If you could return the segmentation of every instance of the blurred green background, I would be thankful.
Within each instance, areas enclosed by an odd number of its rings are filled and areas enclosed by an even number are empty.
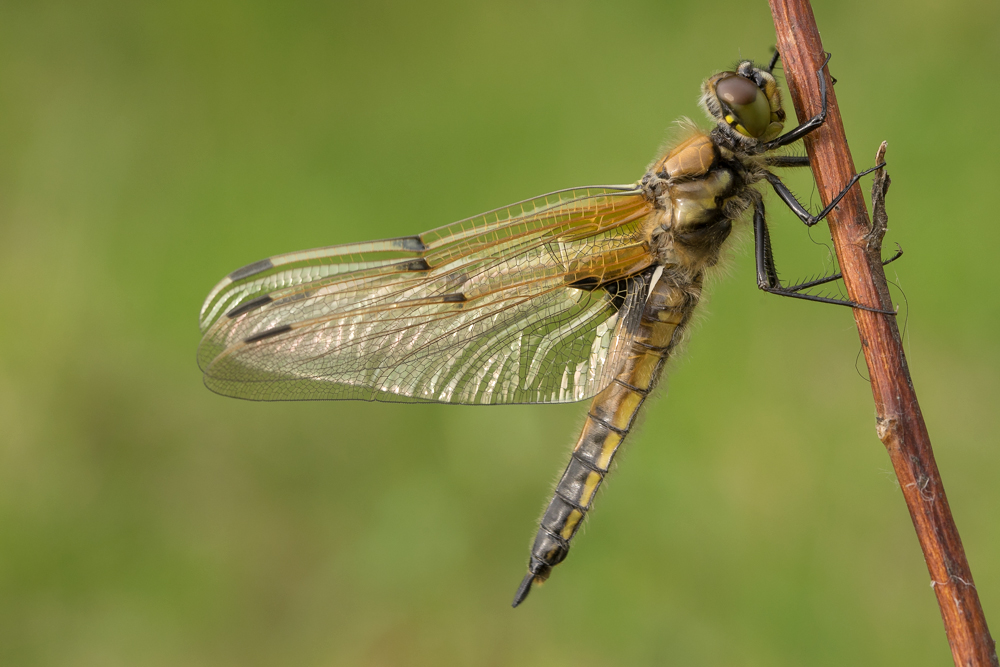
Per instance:
[[[871,398],[850,311],[764,295],[756,289],[747,235],[714,281],[687,347],[635,435],[566,563],[517,611],[509,608],[541,510],[585,414],[585,405],[491,408],[343,403],[257,404],[217,397],[203,387],[195,361],[200,301],[223,274],[267,255],[317,246],[410,234],[558,187],[638,179],[679,116],[702,118],[696,104],[701,79],[742,56],[766,59],[775,36],[766,4],[717,2],[276,3],[95,1],[0,3],[0,616],[0,663],[7,665],[943,665],[951,661],[929,579],[887,456],[875,433]],[[997,219],[1000,4],[994,1],[841,2],[815,3],[858,168],[871,164],[879,141],[888,139],[890,236],[907,254],[887,272],[906,294],[906,349],[951,502],[995,637],[1000,629],[1000,314]],[[830,267],[826,227],[809,233],[768,196],[778,256],[788,279]],[[803,177],[792,184],[815,208],[817,192]]]

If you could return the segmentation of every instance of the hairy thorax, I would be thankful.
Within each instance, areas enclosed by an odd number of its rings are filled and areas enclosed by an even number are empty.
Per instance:
[[[733,222],[745,211],[749,203],[747,196],[747,175],[732,155],[724,155],[708,135],[697,132],[652,164],[642,181],[645,195],[656,205],[657,214],[651,217],[644,231],[658,264],[693,276],[717,262],[721,248],[731,231]]]

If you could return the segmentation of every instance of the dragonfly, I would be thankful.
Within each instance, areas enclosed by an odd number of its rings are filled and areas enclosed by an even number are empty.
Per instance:
[[[733,226],[752,210],[758,288],[775,295],[892,313],[844,299],[813,294],[807,289],[838,280],[839,274],[786,286],[778,278],[759,184],[767,184],[807,227],[822,221],[860,177],[885,165],[856,174],[829,204],[813,216],[772,169],[809,166],[809,157],[785,155],[780,151],[822,125],[827,112],[826,60],[817,72],[822,98],[821,112],[785,133],[781,96],[773,73],[777,52],[766,67],[747,60],[704,81],[700,102],[715,127],[705,132],[691,124],[686,137],[654,161],[639,181],[630,184],[580,187],[555,191],[413,236],[327,247],[269,257],[229,273],[208,294],[200,313],[201,342],[197,354],[207,388],[222,395],[260,401],[317,399],[490,405],[563,403],[592,399],[586,421],[539,525],[525,575],[512,602],[515,607],[562,562],[640,409],[656,385],[700,299],[704,274],[716,264]]]

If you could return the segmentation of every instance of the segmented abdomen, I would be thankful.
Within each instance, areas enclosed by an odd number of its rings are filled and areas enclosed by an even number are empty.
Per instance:
[[[594,397],[585,423],[568,465],[542,518],[531,552],[528,573],[521,585],[514,600],[515,607],[526,597],[533,583],[541,583],[548,577],[552,568],[566,557],[570,542],[582,523],[619,447],[629,432],[642,405],[659,378],[665,363],[697,303],[701,280],[685,281],[664,274],[650,292],[629,356],[610,385]]]

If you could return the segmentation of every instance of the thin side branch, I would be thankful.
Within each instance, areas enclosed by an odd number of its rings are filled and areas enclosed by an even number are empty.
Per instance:
[[[957,528],[953,520],[904,355],[895,316],[857,309],[853,310],[870,376],[877,416],[877,433],[889,454],[921,545],[956,667],[1000,667]],[[889,177],[876,177],[876,224],[871,226],[860,187],[854,187],[827,219],[850,300],[879,309],[893,309],[879,253],[886,222],[884,199]],[[793,103],[800,121],[819,112],[819,87],[816,75],[824,59],[824,51],[809,0],[770,0],[781,55]],[[832,82],[826,72],[829,99],[827,121],[804,140],[823,202],[829,202],[856,172],[848,146]]]

